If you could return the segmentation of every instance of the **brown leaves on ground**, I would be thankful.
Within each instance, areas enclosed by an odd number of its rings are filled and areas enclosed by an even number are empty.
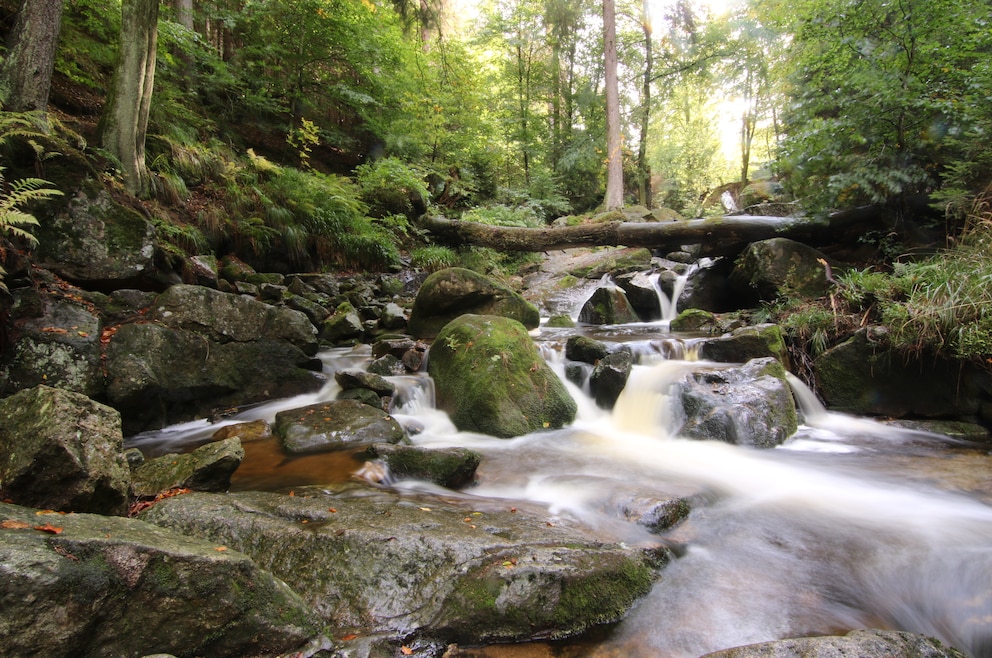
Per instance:
[[[64,529],[48,523],[36,526],[30,524],[16,519],[7,519],[0,522],[0,529],[33,529],[37,531],[45,532],[51,534],[58,534],[62,533]]]
[[[128,509],[128,517],[133,517],[152,506],[159,501],[176,496],[192,492],[190,488],[181,488],[177,487],[157,494],[154,498],[137,500],[131,503]]]

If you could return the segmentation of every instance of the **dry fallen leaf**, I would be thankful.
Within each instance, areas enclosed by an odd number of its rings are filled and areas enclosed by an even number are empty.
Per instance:
[[[349,641],[357,638],[358,636],[355,634],[348,634],[346,635],[341,637],[340,640],[343,641]]]
[[[0,522],[0,529],[22,529],[31,527],[30,524],[18,520],[12,519],[8,519]]]
[[[63,532],[63,528],[54,526],[47,523],[42,525],[33,527],[34,529],[40,531],[52,534],[59,534]]]
[[[225,546],[218,546],[214,548],[215,551],[222,552],[226,551],[229,549]]]
[[[401,646],[400,650],[403,655],[412,655],[414,650],[409,647],[405,646]]]

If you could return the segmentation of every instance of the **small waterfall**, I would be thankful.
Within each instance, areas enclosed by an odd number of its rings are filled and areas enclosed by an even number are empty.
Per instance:
[[[671,296],[667,295],[662,288],[660,284],[660,272],[653,273],[650,278],[656,290],[661,311],[661,322],[669,323],[677,317],[678,313],[678,301],[681,296],[690,277],[699,267],[696,263],[687,268],[683,273],[678,274],[673,284]]]

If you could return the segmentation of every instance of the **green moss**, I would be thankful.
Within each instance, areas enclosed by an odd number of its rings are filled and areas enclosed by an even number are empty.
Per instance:
[[[564,626],[577,619],[586,619],[598,624],[618,621],[624,616],[636,599],[648,593],[654,580],[654,572],[645,562],[625,556],[597,553],[593,553],[585,558],[587,562],[615,561],[615,564],[605,567],[601,564],[590,564],[588,569],[594,576],[585,579],[569,581],[563,584],[559,604],[553,614],[554,623]]]

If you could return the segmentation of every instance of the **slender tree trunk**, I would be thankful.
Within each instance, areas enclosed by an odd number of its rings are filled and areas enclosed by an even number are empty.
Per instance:
[[[647,151],[651,104],[651,81],[653,74],[653,56],[652,27],[649,9],[649,0],[643,0],[642,9],[642,28],[645,40],[645,67],[642,82],[641,105],[641,120],[637,162],[639,203],[648,208],[652,208],[651,170],[647,158]]]
[[[26,111],[47,111],[51,82],[63,8],[63,0],[24,0],[8,39],[8,49],[0,73],[0,99],[5,110],[21,112]],[[47,128],[47,122],[41,128]]]
[[[145,161],[145,140],[154,82],[159,4],[158,0],[123,0],[120,53],[100,127],[101,144],[120,160],[126,189],[138,196],[148,196],[151,190],[151,180]]]
[[[619,100],[617,68],[615,0],[604,0],[603,5],[606,113],[607,145],[607,179],[605,205],[607,211],[623,208],[623,182]]]

